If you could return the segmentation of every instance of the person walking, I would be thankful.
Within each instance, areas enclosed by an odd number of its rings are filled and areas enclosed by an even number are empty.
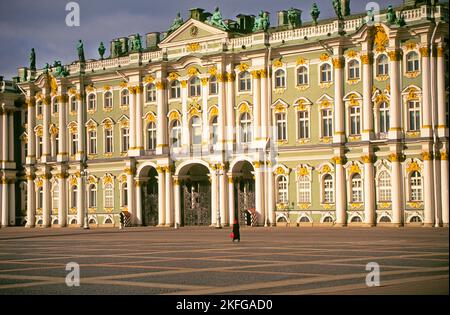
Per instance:
[[[233,229],[233,243],[235,240],[239,240],[237,241],[240,242],[240,229],[239,224],[237,219],[234,220]]]
[[[125,216],[123,212],[120,212],[119,216],[120,220],[120,225],[119,229],[123,229],[124,227],[125,220]]]

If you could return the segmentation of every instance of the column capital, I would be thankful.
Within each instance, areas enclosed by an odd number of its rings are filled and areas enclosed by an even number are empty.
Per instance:
[[[337,58],[333,58],[332,61],[334,69],[342,69],[344,65],[343,61],[341,57],[335,57]]]
[[[369,53],[367,54],[365,54],[361,55],[361,60],[363,65],[369,65],[373,64],[373,54]]]
[[[369,164],[373,163],[374,158],[373,155],[365,155],[361,157],[361,161],[362,160],[364,164]]]
[[[433,154],[431,152],[427,152],[425,151],[421,153],[422,158],[424,161],[428,161],[433,159]]]
[[[344,159],[346,158],[338,156],[337,156],[333,156],[331,160],[337,165],[342,165],[344,163]]]
[[[403,154],[399,153],[391,153],[388,157],[391,162],[401,162],[403,159]]]
[[[424,47],[419,48],[419,51],[422,57],[428,57],[430,56],[430,52],[429,48],[424,46]]]
[[[399,49],[395,49],[397,50],[392,50],[387,52],[388,55],[390,59],[390,61],[400,61],[401,59],[402,51]]]
[[[438,47],[437,50],[437,57],[444,57],[445,49],[442,47]]]

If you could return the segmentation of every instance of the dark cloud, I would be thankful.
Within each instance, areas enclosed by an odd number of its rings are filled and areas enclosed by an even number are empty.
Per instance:
[[[17,75],[17,67],[28,65],[29,51],[33,46],[37,51],[37,66],[42,67],[46,62],[50,63],[57,59],[66,64],[76,59],[76,43],[78,39],[83,39],[86,54],[86,58],[98,58],[97,47],[102,40],[108,48],[110,39],[137,33],[143,34],[153,31],[164,31],[169,27],[177,12],[181,12],[183,17],[187,18],[189,9],[195,7],[202,7],[209,11],[214,10],[215,6],[219,6],[225,18],[234,18],[238,13],[256,14],[261,10],[266,10],[272,13],[272,23],[276,24],[276,11],[293,7],[303,10],[303,21],[310,20],[310,9],[313,1],[295,0],[167,0],[160,1],[150,0],[143,1],[133,0],[110,0],[106,1],[82,0],[75,1],[80,5],[81,27],[66,27],[65,20],[68,11],[64,10],[69,1],[55,0],[17,0],[15,1],[0,1],[0,74],[8,78]],[[334,17],[331,0],[317,0],[321,13],[321,18]],[[353,0],[351,4],[352,12],[364,12],[367,1],[357,1]],[[380,0],[381,7],[385,7],[389,4],[397,5],[401,4],[403,0]]]

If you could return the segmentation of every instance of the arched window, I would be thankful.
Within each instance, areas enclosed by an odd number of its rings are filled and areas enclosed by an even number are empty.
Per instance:
[[[37,200],[38,198],[37,207],[38,209],[42,209],[43,207],[43,200],[44,196],[43,191],[43,187],[39,187],[37,193]]]
[[[52,209],[58,209],[59,207],[59,188],[58,184],[55,183],[52,188]]]
[[[288,203],[288,182],[286,176],[282,175],[280,175],[277,179],[277,194],[278,200],[277,198],[277,203],[281,203],[286,204]]]
[[[171,145],[176,148],[182,147],[181,146],[181,124],[179,120],[175,120],[172,122],[171,135]]]
[[[127,183],[123,183],[122,186],[121,206],[124,207],[128,206],[128,190]]]
[[[361,121],[360,123],[361,118],[360,111],[360,107],[358,106],[353,106],[351,107],[350,108],[350,135],[359,135],[361,131]]]
[[[306,175],[304,175],[298,178],[299,199],[298,202],[301,203],[311,203],[311,188],[310,177]]]
[[[361,218],[358,216],[354,216],[351,220],[352,223],[358,223],[362,222]]]
[[[88,196],[89,200],[88,201],[88,206],[89,208],[93,208],[97,207],[97,188],[95,184],[91,184],[90,186],[89,184],[88,193],[89,191]]]
[[[113,208],[114,206],[114,193],[112,184],[109,183],[105,185],[105,206],[107,208]]]
[[[190,90],[190,97],[197,97],[201,96],[201,80],[197,77],[192,77],[189,82]]]
[[[281,69],[280,69],[275,72],[275,88],[282,88],[286,87],[286,82],[285,71]]]
[[[249,72],[248,71],[244,71],[239,74],[239,91],[250,91],[251,89],[251,77]]]
[[[302,66],[297,69],[297,85],[308,85],[309,82],[308,77],[308,71],[307,67],[303,66]]]
[[[286,113],[276,113],[275,116],[276,125],[277,129],[277,141],[283,141],[287,140],[287,118]]]
[[[217,95],[218,93],[218,86],[217,77],[215,76],[211,76],[209,82],[209,94],[212,95]]]
[[[152,84],[147,85],[146,92],[146,102],[156,102],[156,88],[155,84],[151,83]]]
[[[360,78],[360,65],[358,61],[356,60],[350,60],[348,64],[348,79],[351,80],[355,80]]]
[[[194,145],[201,145],[202,141],[202,130],[201,121],[199,117],[197,116],[193,116],[191,120],[190,130],[191,140],[191,144]]]
[[[333,178],[330,174],[326,174],[323,178],[323,203],[334,203],[334,183]]]
[[[129,128],[121,128],[121,139],[122,143],[121,151],[123,152],[127,152],[129,149]]]
[[[96,95],[94,94],[89,94],[88,99],[88,110],[91,110],[92,111],[96,109]]]
[[[154,150],[156,149],[157,133],[156,129],[156,125],[154,122],[150,122],[147,126],[147,149],[150,150]]]
[[[170,89],[170,96],[173,100],[174,99],[180,98],[181,92],[181,85],[179,81],[177,80],[175,80],[171,82]]]
[[[53,100],[52,104],[53,104],[52,108],[52,112],[53,114],[57,114],[59,109],[58,101],[57,97],[54,97]]]
[[[381,202],[391,202],[391,188],[392,190],[391,184],[391,180],[390,175],[387,171],[383,171],[379,174],[378,181],[378,200]]]
[[[330,216],[328,216],[323,219],[323,223],[332,223],[333,222],[333,218]]]
[[[387,55],[383,54],[377,58],[376,66],[377,68],[377,76],[387,76],[389,73],[389,61]]]
[[[95,130],[90,130],[89,132],[88,130],[89,147],[88,146],[89,154],[97,154],[97,131]]]
[[[326,83],[331,82],[331,65],[329,64],[324,64],[320,66],[320,82],[322,83]]]
[[[417,101],[408,101],[408,130],[411,131],[420,131],[421,124],[420,115],[420,103]]]
[[[422,178],[421,173],[417,171],[414,171],[410,176],[410,184],[411,190],[410,197],[410,201],[422,201],[423,199],[423,195]]]
[[[70,112],[74,112],[73,113],[77,112],[77,100],[76,96],[72,96],[70,100]]]
[[[252,124],[251,118],[249,113],[244,113],[241,115],[240,122],[240,126],[241,138],[240,136],[241,143],[248,143],[252,141],[252,133],[251,128],[252,128],[251,124]]]
[[[113,130],[109,128],[104,130],[105,138],[105,153],[113,153]]]
[[[70,153],[71,155],[75,155],[78,151],[78,134],[76,132],[72,132],[74,133],[71,133],[71,148]]]
[[[129,104],[129,93],[128,89],[124,89],[123,91],[122,89],[121,96],[121,106],[128,106]]]
[[[380,116],[379,120],[380,132],[383,133],[388,133],[390,126],[390,113],[388,104],[386,102],[382,102],[379,107],[379,112]]]
[[[406,56],[406,64],[407,72],[412,72],[419,71],[419,67],[420,65],[419,60],[419,56],[416,52],[412,51],[414,52],[409,52]]]
[[[351,191],[352,195],[351,198],[352,202],[358,203],[362,202],[362,182],[361,175],[359,174],[355,174],[352,176],[351,183]]]
[[[104,94],[104,108],[107,109],[112,109],[113,107],[113,97],[111,92],[109,91]]]
[[[213,145],[217,143],[218,139],[218,130],[219,126],[218,121],[218,116],[214,116],[211,120],[211,133],[210,138],[211,142]]]

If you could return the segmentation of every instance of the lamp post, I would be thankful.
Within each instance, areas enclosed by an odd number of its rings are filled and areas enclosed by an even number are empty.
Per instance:
[[[88,190],[86,190],[87,186],[88,171],[87,170],[87,159],[85,154],[82,161],[82,164],[81,175],[84,180],[85,185],[86,196],[84,203],[85,211],[84,222],[83,229],[87,230],[91,228],[89,227],[88,208]],[[85,192],[79,192],[81,193],[85,193]]]

